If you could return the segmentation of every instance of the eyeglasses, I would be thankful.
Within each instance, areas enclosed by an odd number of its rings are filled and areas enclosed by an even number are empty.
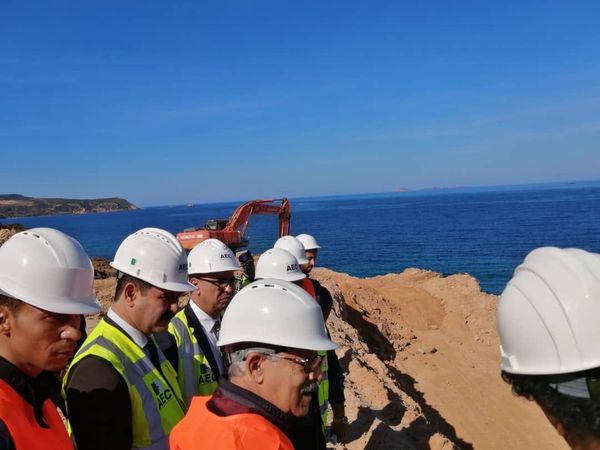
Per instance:
[[[317,354],[310,358],[304,358],[287,356],[283,356],[278,354],[270,353],[262,353],[269,357],[277,358],[287,360],[302,366],[305,373],[309,373],[314,372],[318,369],[321,370],[325,356]]]
[[[221,279],[201,278],[198,279],[205,281],[218,287],[223,290],[227,289],[226,288],[234,285],[236,281],[236,277],[232,277],[228,279]]]

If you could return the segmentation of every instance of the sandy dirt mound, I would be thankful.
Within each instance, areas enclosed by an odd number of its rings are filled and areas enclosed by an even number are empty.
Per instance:
[[[335,299],[334,313],[328,323],[333,339],[341,345],[339,352],[343,368],[347,370],[346,388],[347,414],[352,422],[347,443],[335,448],[436,449],[467,448],[484,449],[564,449],[568,448],[535,405],[515,397],[499,375],[498,337],[495,324],[497,297],[480,292],[478,281],[468,275],[442,276],[434,272],[412,269],[396,274],[360,279],[318,268],[313,275],[332,291]]]

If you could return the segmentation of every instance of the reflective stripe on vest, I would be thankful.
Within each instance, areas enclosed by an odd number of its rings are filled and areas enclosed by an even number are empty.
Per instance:
[[[325,358],[322,367],[322,374],[323,376],[321,380],[318,384],[318,400],[319,408],[321,419],[321,423],[324,435],[326,431],[328,412],[329,403],[328,401],[329,395],[328,366],[327,351],[321,351],[317,353]]]
[[[156,368],[143,350],[121,331],[103,320],[101,320],[88,337],[76,355],[64,379],[66,385],[70,374],[70,369],[87,356],[93,355],[107,360],[119,373],[127,384],[131,402],[132,418],[133,448],[157,450],[168,449],[168,436],[171,430],[184,416],[185,408],[177,382],[175,371],[160,350],[158,354],[162,373]]]
[[[8,384],[0,379],[0,418],[6,425],[17,450],[42,448],[46,450],[72,450],[73,447],[61,418],[54,404],[50,399],[46,399],[42,406],[42,416],[49,428],[42,428],[36,421],[34,416],[33,407]]]
[[[177,373],[179,385],[185,401],[188,407],[194,395],[209,395],[213,393],[217,387],[217,379],[213,372],[207,359],[203,353],[194,334],[187,321],[184,310],[180,310],[170,322],[168,330],[175,338],[178,354],[178,364]]]

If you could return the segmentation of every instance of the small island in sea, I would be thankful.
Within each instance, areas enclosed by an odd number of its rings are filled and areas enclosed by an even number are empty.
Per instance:
[[[138,210],[140,208],[126,200],[118,197],[93,199],[40,198],[27,197],[19,194],[0,194],[0,218],[25,217],[45,215],[74,214],[92,213],[131,210]]]

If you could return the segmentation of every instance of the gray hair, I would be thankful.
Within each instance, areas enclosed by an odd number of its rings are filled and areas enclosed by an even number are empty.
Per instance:
[[[260,353],[268,356],[275,353],[275,350],[271,348],[261,347],[250,347],[226,353],[225,358],[228,365],[228,373],[229,377],[235,377],[243,375],[246,371],[246,358],[251,353]]]

